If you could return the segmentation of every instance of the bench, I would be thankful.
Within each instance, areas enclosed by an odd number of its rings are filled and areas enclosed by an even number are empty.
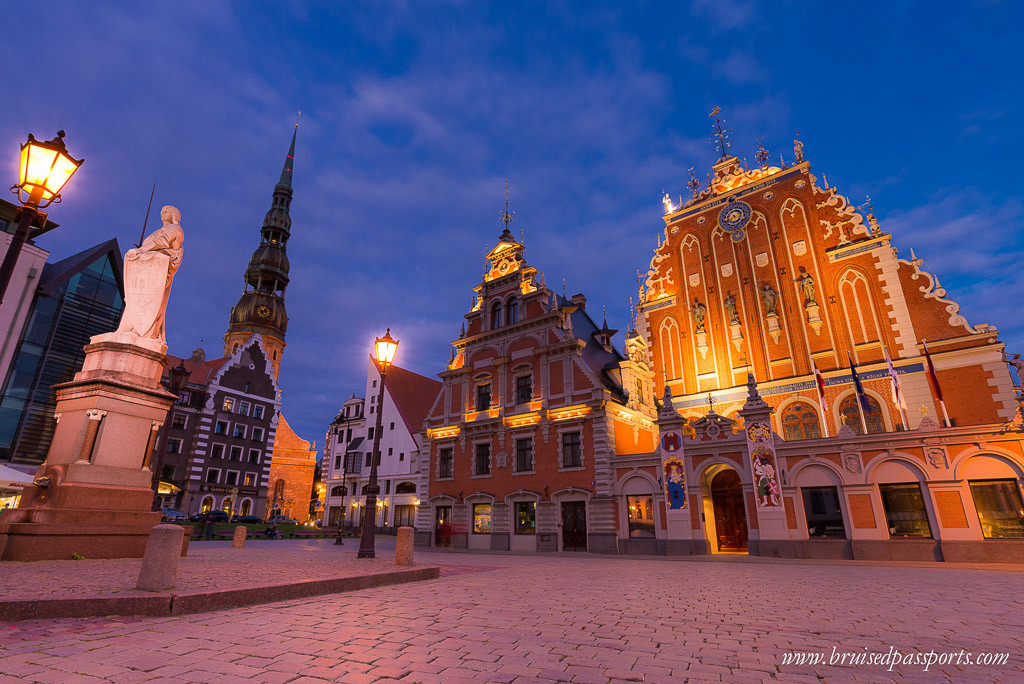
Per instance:
[[[300,537],[305,538],[314,537],[318,537],[322,534],[319,530],[315,531],[305,530],[296,530],[291,533],[292,538]]]

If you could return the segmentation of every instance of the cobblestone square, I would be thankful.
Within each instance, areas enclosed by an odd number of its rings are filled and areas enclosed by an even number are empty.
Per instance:
[[[0,625],[0,682],[389,682],[535,682],[958,681],[1014,681],[1024,678],[1021,568],[819,563],[739,558],[724,560],[634,559],[583,554],[539,556],[419,552],[416,561],[443,566],[439,580],[181,617],[157,618],[120,617],[19,622]],[[1009,653],[1008,663],[988,666],[916,665],[840,667],[827,664],[834,646],[839,653],[980,653]],[[815,665],[784,664],[785,653],[823,653],[826,662]],[[325,563],[355,548],[332,549],[327,542],[281,542],[285,545],[317,545]]]

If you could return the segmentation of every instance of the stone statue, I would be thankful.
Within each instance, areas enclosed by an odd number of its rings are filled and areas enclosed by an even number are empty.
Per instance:
[[[154,340],[165,349],[165,312],[174,275],[181,263],[183,251],[182,245],[184,236],[180,221],[180,211],[172,206],[164,206],[161,210],[162,226],[145,238],[139,248],[127,250],[124,261],[125,308],[116,335],[131,334],[147,340]]]
[[[735,296],[729,291],[728,296],[724,301],[723,304],[726,309],[728,316],[730,325],[739,325],[740,323],[736,303]]]
[[[696,332],[705,332],[705,320],[707,308],[695,298],[693,306],[691,309],[691,313],[696,327]]]
[[[794,140],[794,147],[795,163],[797,164],[801,163],[804,159],[803,154],[803,144],[798,138]]]
[[[815,284],[813,279],[807,272],[805,267],[800,266],[799,269],[801,275],[794,280],[799,284],[800,289],[803,294],[805,306],[817,305],[814,297],[815,293]]]
[[[767,315],[776,315],[777,298],[777,294],[769,283],[765,282],[760,291],[762,301]]]
[[[1015,353],[1011,358],[1004,350],[1002,353],[1003,357],[1003,361],[1013,368],[1016,371],[1018,379],[1018,384],[1022,381],[1024,381],[1024,359],[1021,358],[1021,354]]]

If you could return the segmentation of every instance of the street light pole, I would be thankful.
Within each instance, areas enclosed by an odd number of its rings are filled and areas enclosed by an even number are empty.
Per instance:
[[[347,512],[345,507],[346,503],[347,481],[347,467],[349,458],[348,445],[346,440],[345,452],[343,454],[343,467],[342,490],[341,508],[338,523],[338,529],[334,545],[343,545],[343,536],[344,520]]]
[[[376,339],[377,360],[380,376],[380,385],[377,402],[375,427],[369,479],[366,489],[367,494],[366,499],[358,558],[375,558],[375,525],[377,510],[377,495],[379,491],[377,472],[380,456],[380,444],[382,428],[382,416],[386,375],[397,349],[398,342],[390,337],[390,331],[388,328],[385,337]]]

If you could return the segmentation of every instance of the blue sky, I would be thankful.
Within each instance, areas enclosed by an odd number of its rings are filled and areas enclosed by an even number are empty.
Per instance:
[[[154,205],[173,204],[181,208],[186,237],[184,262],[176,277],[166,325],[171,352],[186,354],[200,344],[215,356],[285,155],[297,108],[302,110],[295,164],[288,344],[281,375],[285,414],[298,433],[321,444],[327,425],[353,388],[363,388],[370,343],[389,326],[401,342],[397,363],[430,376],[443,369],[482,270],[485,245],[495,245],[506,177],[510,178],[516,233],[524,231],[528,260],[545,272],[549,286],[587,294],[592,312],[606,305],[612,327],[625,328],[637,269],[645,272],[662,228],[660,193],[683,194],[691,165],[702,178],[714,160],[708,113],[716,104],[735,133],[732,153],[752,160],[758,136],[773,154],[791,160],[794,131],[799,130],[811,168],[858,204],[870,193],[876,214],[904,256],[913,246],[973,323],[994,323],[1011,350],[1024,351],[1021,315],[1024,204],[1020,167],[1024,94],[1019,42],[1024,5],[1010,2],[858,3],[751,2],[635,3],[303,3],[247,2],[51,3],[29,6],[4,0],[1,15],[40,23],[33,33],[12,25],[6,54],[9,89],[0,117],[6,174],[14,182],[17,146],[30,130],[41,138],[65,127],[70,151],[88,159],[50,215],[63,227],[41,238],[40,244],[59,258],[115,235],[125,250],[138,238],[152,182],[158,182]]]

